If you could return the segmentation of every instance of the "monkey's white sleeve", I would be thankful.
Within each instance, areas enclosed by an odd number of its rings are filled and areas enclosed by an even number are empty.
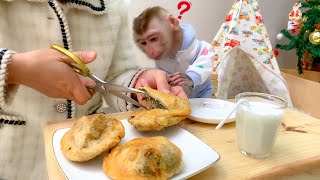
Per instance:
[[[210,50],[210,44],[209,44],[206,42],[202,41],[198,43],[202,43],[202,47],[197,57],[191,65],[190,64],[186,72],[186,74],[193,80],[194,86],[196,86],[202,84],[207,81],[208,78],[211,77],[213,67],[212,58],[213,54]]]

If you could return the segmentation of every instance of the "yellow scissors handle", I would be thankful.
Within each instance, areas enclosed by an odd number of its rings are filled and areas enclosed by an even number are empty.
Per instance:
[[[76,63],[80,66],[79,67],[72,64],[68,64],[73,68],[74,71],[81,75],[88,77],[90,74],[90,70],[88,68],[82,61],[79,57],[75,55],[68,50],[64,48],[57,44],[54,44],[50,47],[53,49],[57,50],[66,55],[70,58]],[[94,95],[94,90],[88,87],[87,88],[88,90],[91,95]]]
[[[70,58],[76,63],[78,64],[80,68],[79,68],[75,66],[71,66],[76,72],[84,76],[88,77],[89,75],[90,70],[88,68],[82,61],[79,57],[75,55],[66,49],[57,44],[53,44],[51,47],[51,48],[59,51],[66,55]]]

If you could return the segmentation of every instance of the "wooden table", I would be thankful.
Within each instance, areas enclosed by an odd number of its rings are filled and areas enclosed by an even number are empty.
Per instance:
[[[252,159],[241,154],[238,150],[235,132],[235,123],[230,123],[225,125],[219,130],[214,130],[215,125],[199,123],[189,120],[185,120],[179,125],[202,140],[218,152],[221,156],[220,160],[211,167],[195,176],[191,178],[200,180],[211,179],[260,179],[264,178],[279,179],[286,179],[289,177],[296,179],[302,179],[309,178],[320,179],[320,120],[311,117],[297,111],[287,109],[284,120],[271,156],[265,159]],[[65,179],[57,163],[53,153],[52,142],[53,133],[60,128],[71,127],[74,121],[61,121],[59,122],[52,122],[47,124],[44,129],[45,146],[48,172],[49,179],[58,180]],[[128,117],[128,113],[119,113],[114,115],[121,119]],[[319,169],[311,171],[314,167]]]

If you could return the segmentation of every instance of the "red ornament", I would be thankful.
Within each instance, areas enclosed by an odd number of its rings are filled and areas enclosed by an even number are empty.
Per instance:
[[[277,57],[279,55],[279,51],[276,49],[274,49],[274,55]]]

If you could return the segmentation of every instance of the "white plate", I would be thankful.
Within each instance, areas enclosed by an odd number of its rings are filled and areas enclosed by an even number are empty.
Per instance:
[[[131,125],[125,120],[121,120],[121,121],[125,128],[125,138],[122,139],[121,144],[132,139],[140,137],[165,136],[172,142],[179,147],[183,154],[182,160],[183,162],[183,168],[181,172],[171,178],[175,180],[188,178],[206,169],[215,163],[220,157],[218,153],[199,139],[187,131],[178,126],[173,126],[165,129],[161,131],[153,132],[139,132]],[[102,169],[103,154],[87,162],[80,163],[72,162],[65,158],[61,151],[60,146],[60,142],[62,137],[70,128],[64,128],[56,131],[53,136],[53,147],[54,151],[57,161],[65,176],[70,180],[85,180],[89,179],[100,180],[104,180],[109,179],[107,175],[106,176]]]
[[[192,111],[189,117],[189,119],[191,119],[199,122],[215,124],[219,124],[219,122],[225,118],[232,110],[235,105],[236,104],[228,101],[218,99],[206,98],[193,98],[195,99],[190,99],[190,102]],[[225,123],[227,123],[235,121],[235,113],[233,113],[230,117]]]

